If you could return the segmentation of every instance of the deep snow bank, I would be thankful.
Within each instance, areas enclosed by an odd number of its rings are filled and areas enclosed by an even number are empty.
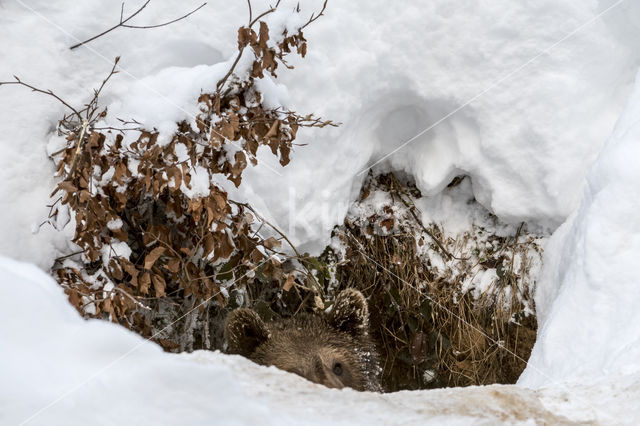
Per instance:
[[[490,386],[389,394],[360,393],[349,389],[341,390],[328,389],[275,369],[258,366],[243,358],[205,351],[178,355],[163,353],[157,345],[150,343],[120,327],[103,321],[82,319],[68,303],[59,285],[35,266],[0,257],[0,425],[19,424],[56,426],[133,424],[138,425],[214,424],[237,425],[273,424],[283,425],[318,424],[434,424],[468,424],[525,423],[533,419],[540,423],[561,424],[566,421],[597,421],[614,424],[633,420],[638,414],[637,399],[640,395],[640,376],[604,386],[533,391],[513,386]]]
[[[595,16],[615,2],[553,1],[519,2],[492,1],[484,2],[465,1],[389,2],[378,0],[363,5],[352,1],[330,1],[327,17],[309,28],[309,57],[297,63],[297,71],[281,75],[296,109],[315,112],[344,123],[341,128],[318,131],[303,139],[311,145],[297,151],[294,161],[277,176],[263,167],[250,171],[246,180],[258,194],[267,194],[270,212],[301,242],[323,242],[336,217],[343,217],[364,176],[357,173],[382,159],[423,130],[439,124],[381,162],[377,168],[402,170],[414,177],[423,194],[434,195],[456,174],[471,174],[476,198],[487,208],[506,221],[528,220],[553,227],[561,223],[577,205],[585,173],[611,130],[623,106],[637,66],[632,51],[638,48],[640,30],[631,13],[617,15],[605,23]],[[271,194],[272,184],[291,188],[288,193]],[[612,35],[612,28],[624,26],[625,31]],[[606,14],[623,9],[623,2]]]
[[[588,175],[582,202],[578,210],[553,235],[546,249],[543,273],[536,294],[539,329],[539,336],[530,359],[530,364],[519,381],[522,385],[535,386],[547,385],[557,380],[585,382],[640,371],[640,283],[638,267],[640,256],[640,192],[638,188],[640,180],[640,74],[633,95],[615,130]]]
[[[34,266],[0,257],[0,395],[0,424],[7,425],[20,423],[36,415],[29,424],[55,425],[80,424],[203,424],[215,420],[223,424],[248,424],[252,419],[263,418],[266,424],[271,424],[265,409],[260,403],[244,404],[244,395],[227,368],[215,365],[205,366],[163,353],[160,347],[143,339],[121,327],[100,320],[84,321],[69,304],[61,288],[47,275]]]
[[[342,220],[364,177],[359,172],[382,158],[421,131],[444,119],[441,123],[377,166],[403,170],[414,176],[424,194],[435,194],[457,173],[470,173],[477,200],[508,222],[524,219],[555,227],[576,207],[584,176],[619,114],[637,65],[640,26],[634,17],[638,7],[626,0],[598,19],[598,14],[617,3],[612,0],[587,2],[580,0],[521,2],[505,1],[452,3],[448,0],[390,2],[375,0],[364,5],[348,0],[331,0],[325,16],[306,29],[309,48],[307,59],[295,61],[296,71],[280,70],[282,86],[270,86],[270,95],[302,112],[313,112],[344,124],[338,129],[301,130],[299,143],[290,165],[282,169],[268,153],[257,167],[247,171],[239,196],[248,199],[305,249],[318,250],[328,242],[331,227]],[[148,31],[118,29],[82,48],[70,51],[68,46],[113,25],[119,17],[118,5],[94,0],[84,2],[36,0],[0,3],[1,79],[10,79],[13,74],[41,87],[51,88],[72,104],[83,104],[106,74],[115,55],[122,55],[121,72],[108,86],[102,101],[118,119],[141,118],[145,125],[167,131],[193,111],[196,93],[213,88],[221,64],[235,54],[237,28],[247,21],[246,3],[215,0],[185,21]],[[57,254],[74,250],[66,245],[69,238],[46,227],[36,236],[31,235],[31,226],[45,219],[53,169],[45,153],[46,142],[64,109],[55,101],[15,87],[2,87],[0,124],[2,200],[14,207],[0,209],[0,252],[48,268]],[[150,4],[134,23],[142,25],[163,22],[201,4],[175,0]],[[303,14],[320,9],[321,0],[304,3]],[[254,11],[266,9],[268,1],[253,1]],[[140,6],[126,3],[125,14]],[[284,2],[283,11],[297,2]]]

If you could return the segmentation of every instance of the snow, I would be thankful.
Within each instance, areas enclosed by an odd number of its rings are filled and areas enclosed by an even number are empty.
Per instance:
[[[525,220],[554,230],[577,206],[584,177],[622,109],[640,59],[638,52],[638,6],[628,0],[607,11],[613,1],[470,2],[455,6],[446,1],[406,2],[392,7],[380,0],[368,3],[366,8],[346,0],[333,0],[322,18],[305,30],[310,45],[305,60],[291,59],[296,71],[279,68],[279,84],[267,79],[259,83],[269,102],[343,123],[338,129],[301,130],[292,163],[284,169],[266,148],[259,151],[260,164],[246,172],[237,198],[252,200],[261,213],[284,230],[303,251],[318,252],[329,242],[330,229],[344,217],[361,184],[366,167],[382,160],[375,170],[403,170],[415,178],[423,194],[435,195],[458,173],[471,175],[475,197],[488,209],[510,223]],[[119,11],[107,2],[90,1],[77,5],[66,0],[52,4],[42,1],[4,2],[1,35],[6,53],[0,71],[8,80],[14,74],[41,87],[51,88],[74,105],[83,103],[106,75],[116,56],[121,56],[121,73],[114,77],[103,94],[103,104],[109,107],[109,118],[140,119],[147,127],[159,129],[165,142],[179,119],[191,119],[198,109],[194,100],[202,90],[211,90],[235,55],[237,27],[247,20],[246,3],[214,1],[186,21],[153,30],[118,29],[73,52],[67,47],[117,20]],[[48,267],[57,250],[65,248],[65,236],[46,232],[34,240],[27,231],[45,215],[52,166],[41,150],[63,109],[56,101],[13,87],[3,87],[0,96],[10,98],[13,112],[0,117],[4,141],[20,140],[21,146],[4,157],[1,178],[13,187],[38,187],[36,191],[15,191],[15,204],[30,214],[1,213],[7,232],[26,242],[17,252],[0,245],[0,251]],[[158,23],[198,6],[200,2],[171,2],[151,5],[135,18],[138,24]],[[267,16],[274,26],[294,24],[281,13]],[[385,156],[434,123],[440,123],[391,156]],[[36,170],[27,178],[12,182],[26,163]],[[321,0],[305,2],[303,17],[320,8]],[[265,10],[267,1],[254,1],[253,10]],[[35,27],[39,33],[38,44],[21,42],[32,38]],[[126,4],[125,13],[138,6]],[[606,10],[602,20],[596,14]]]
[[[121,241],[118,241],[111,244],[102,247],[102,258],[105,268],[108,267],[111,258],[123,258],[128,260],[132,252],[131,248],[126,243]]]
[[[209,195],[209,189],[210,175],[207,169],[201,166],[197,165],[193,168],[192,179],[188,188],[184,180],[181,185],[181,191],[186,195],[191,198],[203,197]]]
[[[3,346],[0,365],[0,423],[37,425],[128,424],[171,425],[179,424],[282,425],[358,424],[367,425],[398,424],[493,424],[497,423],[532,424],[532,418],[540,422],[556,423],[562,421],[618,423],[640,415],[637,398],[640,393],[640,376],[598,387],[553,388],[534,391],[512,386],[494,386],[385,394],[329,389],[271,367],[258,366],[241,357],[205,351],[176,355],[165,353],[159,347],[116,325],[100,320],[83,320],[67,302],[60,286],[49,276],[33,265],[0,256],[0,336]]]
[[[268,209],[283,229],[292,229],[295,240],[312,248],[325,245],[328,232],[318,235],[318,229],[332,229],[335,211],[344,216],[365,175],[359,173],[404,144],[407,140],[473,100],[465,107],[379,164],[376,169],[403,170],[415,178],[422,194],[435,195],[457,174],[466,173],[472,176],[475,197],[487,208],[509,222],[528,220],[553,229],[561,223],[578,204],[583,177],[610,132],[628,94],[638,63],[630,45],[637,44],[639,28],[629,24],[624,46],[612,36],[610,26],[597,19],[556,46],[552,46],[610,5],[579,1],[505,2],[405,2],[390,7],[386,1],[368,2],[366,9],[356,2],[331,2],[325,21],[321,19],[306,32],[310,42],[308,58],[296,62],[296,72],[281,74],[296,110],[311,111],[343,123],[339,129],[322,129],[303,137],[310,146],[297,150],[295,160],[277,176],[263,167],[248,171],[246,180],[256,192],[269,195]],[[295,190],[294,200],[285,192],[270,195],[270,188],[286,186]],[[308,88],[321,88],[322,101],[308,94]],[[327,189],[331,199],[318,198],[318,191]],[[287,218],[292,208],[299,212],[292,223]],[[325,203],[332,205],[329,215],[323,209]],[[319,168],[308,166],[321,160]],[[252,179],[254,173],[264,179]]]
[[[235,409],[243,402],[244,397],[231,372],[221,364],[206,366],[164,353],[161,348],[120,327],[100,320],[84,321],[67,302],[62,290],[49,276],[34,266],[4,258],[0,259],[0,294],[3,320],[0,329],[3,350],[0,375],[3,379],[0,389],[0,423],[7,425],[21,423],[50,425],[81,424],[205,424],[214,420],[223,424],[247,424],[253,419],[264,416],[266,410],[258,404],[244,406],[242,410]]]
[[[0,86],[0,183],[0,259],[0,424],[11,424],[30,419],[29,424],[210,424],[284,424],[363,423],[442,424],[560,422],[559,415],[576,422],[638,423],[640,390],[640,293],[636,265],[640,252],[639,191],[640,87],[636,89],[624,112],[640,62],[640,3],[627,0],[452,1],[438,0],[405,2],[331,0],[324,16],[304,31],[309,43],[307,58],[291,61],[297,70],[278,69],[280,78],[258,83],[269,103],[343,123],[339,128],[301,129],[291,164],[281,169],[277,158],[261,148],[258,167],[249,167],[234,197],[244,199],[291,237],[300,249],[316,253],[330,241],[330,230],[345,217],[371,165],[377,171],[394,170],[412,177],[425,197],[417,202],[427,220],[446,220],[464,230],[474,213],[455,211],[464,198],[441,193],[453,176],[469,174],[472,195],[486,208],[512,227],[520,221],[555,232],[546,247],[544,265],[535,294],[540,336],[518,386],[498,386],[378,395],[325,389],[273,369],[255,366],[243,359],[204,352],[175,356],[106,321],[82,321],[65,300],[61,290],[46,273],[56,257],[73,252],[73,217],[58,217],[57,230],[46,225],[55,170],[47,154],[58,150],[64,141],[53,134],[64,109],[56,100],[13,86]],[[121,71],[105,89],[101,104],[109,107],[109,118],[136,119],[168,138],[178,120],[193,118],[199,92],[212,89],[235,55],[237,27],[247,21],[246,3],[215,0],[185,21],[153,30],[118,29],[73,52],[68,46],[116,23],[119,3],[91,1],[0,1],[0,81],[14,76],[56,93],[73,105],[85,104],[119,55]],[[141,25],[167,21],[200,5],[199,0],[152,2],[134,22]],[[269,15],[272,28],[296,24],[289,13]],[[207,171],[194,177],[194,196],[203,189]],[[322,0],[304,1],[303,13],[319,10]],[[253,12],[266,9],[268,2],[255,0]],[[140,6],[126,3],[125,14]],[[290,11],[296,1],[283,1]],[[116,243],[115,252],[129,249]]]
[[[587,382],[597,380],[604,376],[640,373],[640,313],[637,308],[640,301],[637,261],[640,251],[640,219],[637,214],[640,198],[637,187],[640,177],[637,161],[640,156],[640,75],[628,107],[588,175],[581,206],[554,234],[546,250],[545,268],[536,294],[540,332],[530,360],[531,367],[523,373],[519,383],[526,386],[539,386],[559,381],[574,381]]]

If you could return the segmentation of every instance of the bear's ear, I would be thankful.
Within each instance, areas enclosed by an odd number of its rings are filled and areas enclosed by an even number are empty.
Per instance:
[[[243,308],[232,311],[227,317],[224,334],[228,347],[228,353],[237,354],[248,357],[255,351],[257,347],[268,340],[269,336],[269,331],[266,325],[254,310]]]
[[[345,332],[353,336],[360,336],[368,334],[369,316],[367,302],[361,291],[350,288],[344,290],[339,293],[332,307],[331,312],[327,314],[327,322],[334,328],[340,331]]]

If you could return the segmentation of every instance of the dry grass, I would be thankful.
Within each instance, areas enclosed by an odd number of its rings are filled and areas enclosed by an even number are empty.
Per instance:
[[[336,277],[340,283],[339,288],[352,287],[360,289],[370,300],[372,328],[382,354],[386,391],[515,382],[525,366],[536,337],[536,319],[530,312],[533,303],[530,296],[530,266],[526,260],[514,265],[515,254],[538,249],[522,225],[512,237],[485,236],[481,240],[470,234],[452,237],[432,223],[425,230],[409,210],[412,205],[410,188],[403,187],[391,176],[383,176],[363,191],[364,196],[374,190],[388,191],[394,200],[402,202],[408,209],[403,212],[394,208],[394,226],[392,232],[377,232],[376,221],[386,220],[383,215],[367,218],[366,222],[348,221],[334,233],[346,248],[344,258],[337,268]],[[462,289],[472,268],[483,270],[498,268],[498,279],[480,295]],[[432,251],[439,251],[447,266],[438,268],[432,265],[418,245],[428,243]],[[486,238],[497,240],[490,250],[486,249]],[[482,245],[483,251],[478,250],[474,243]]]

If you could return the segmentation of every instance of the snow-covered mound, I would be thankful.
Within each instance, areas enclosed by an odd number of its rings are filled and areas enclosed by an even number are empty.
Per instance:
[[[159,346],[144,340],[119,326],[97,320],[84,321],[68,303],[59,285],[35,266],[0,257],[0,378],[0,424],[56,425],[109,425],[124,424],[147,425],[205,424],[244,425],[264,424],[285,425],[320,424],[466,424],[525,423],[534,419],[540,423],[559,424],[568,420],[614,422],[623,414],[630,416],[639,415],[636,402],[640,394],[640,377],[607,386],[533,391],[513,386],[495,386],[415,392],[401,392],[387,395],[325,388],[281,371],[256,365],[241,357],[201,351],[188,355],[173,355],[162,352]]]
[[[545,0],[536,2],[491,1],[454,4],[447,0],[390,2],[375,0],[363,5],[349,0],[331,0],[323,17],[306,29],[309,47],[306,59],[294,61],[296,71],[280,70],[282,87],[265,83],[270,97],[302,112],[312,112],[344,124],[336,129],[302,130],[292,163],[283,169],[270,154],[262,156],[260,165],[246,172],[239,197],[248,199],[266,216],[274,220],[303,249],[318,251],[328,243],[331,228],[342,221],[365,175],[359,172],[381,160],[377,167],[404,170],[415,178],[423,194],[436,194],[456,173],[470,174],[478,201],[506,221],[529,220],[543,225],[558,226],[577,205],[584,176],[621,111],[640,59],[639,4],[628,1]],[[0,79],[9,80],[13,74],[40,87],[52,89],[71,104],[81,105],[105,76],[115,56],[121,56],[121,73],[107,86],[102,100],[116,118],[141,118],[146,126],[170,132],[176,120],[189,119],[198,92],[213,89],[221,65],[235,56],[237,28],[249,17],[246,3],[215,0],[185,21],[147,31],[120,28],[79,49],[69,50],[69,46],[117,23],[119,6],[95,0],[80,2],[38,0],[0,3],[0,39],[4,43]],[[46,139],[65,109],[55,100],[14,87],[1,87],[0,98],[6,108],[0,116],[0,141],[4,149],[0,167],[3,195],[15,208],[0,210],[1,252],[48,268],[69,238],[44,227],[36,238],[29,231],[46,217],[53,167],[45,154]],[[133,22],[139,25],[159,23],[199,6],[200,1],[172,1],[152,3]],[[322,0],[305,1],[303,12],[308,15],[320,9]],[[392,155],[386,156],[425,129],[431,129]],[[268,1],[254,0],[253,11],[266,10]],[[273,27],[283,24],[283,15],[269,15]],[[291,10],[297,1],[283,1],[282,10]],[[126,3],[125,15],[140,6]]]
[[[311,43],[308,58],[298,62],[296,72],[281,75],[296,108],[344,122],[341,128],[314,132],[307,148],[297,150],[292,166],[284,169],[280,178],[264,167],[248,172],[247,181],[258,194],[268,194],[266,203],[273,216],[284,223],[298,241],[313,245],[326,240],[327,230],[346,212],[365,175],[359,172],[381,160],[377,168],[402,170],[413,176],[423,194],[432,195],[440,191],[457,174],[470,174],[478,201],[506,221],[529,220],[554,227],[560,224],[577,205],[585,173],[610,132],[624,104],[638,64],[637,53],[640,27],[633,17],[640,9],[636,3],[619,4],[603,16],[623,10],[612,23],[595,17],[615,2],[556,1],[516,2],[499,1],[454,3],[450,1],[393,2],[370,1],[365,8],[358,1],[331,1],[326,18],[307,31]],[[610,29],[625,24],[624,43]],[[292,189],[271,195],[272,185],[287,186]],[[440,123],[405,146],[406,142],[437,123]]]
[[[640,281],[638,267],[640,256],[640,192],[637,187],[640,181],[640,74],[634,93],[625,112],[620,119],[612,135],[588,175],[582,202],[578,210],[553,235],[546,249],[545,264],[536,295],[539,329],[539,335],[529,363],[519,382],[526,386],[542,386],[558,381],[587,382],[613,376],[640,372]]]
[[[0,340],[2,348],[0,355],[0,423],[5,425],[22,423],[50,425],[85,424],[203,424],[212,419],[225,424],[245,424],[266,414],[265,408],[259,404],[243,404],[244,395],[227,367],[216,365],[206,366],[164,353],[161,348],[118,326],[100,320],[84,321],[68,303],[62,289],[51,277],[32,265],[21,263],[2,257],[0,261]]]

